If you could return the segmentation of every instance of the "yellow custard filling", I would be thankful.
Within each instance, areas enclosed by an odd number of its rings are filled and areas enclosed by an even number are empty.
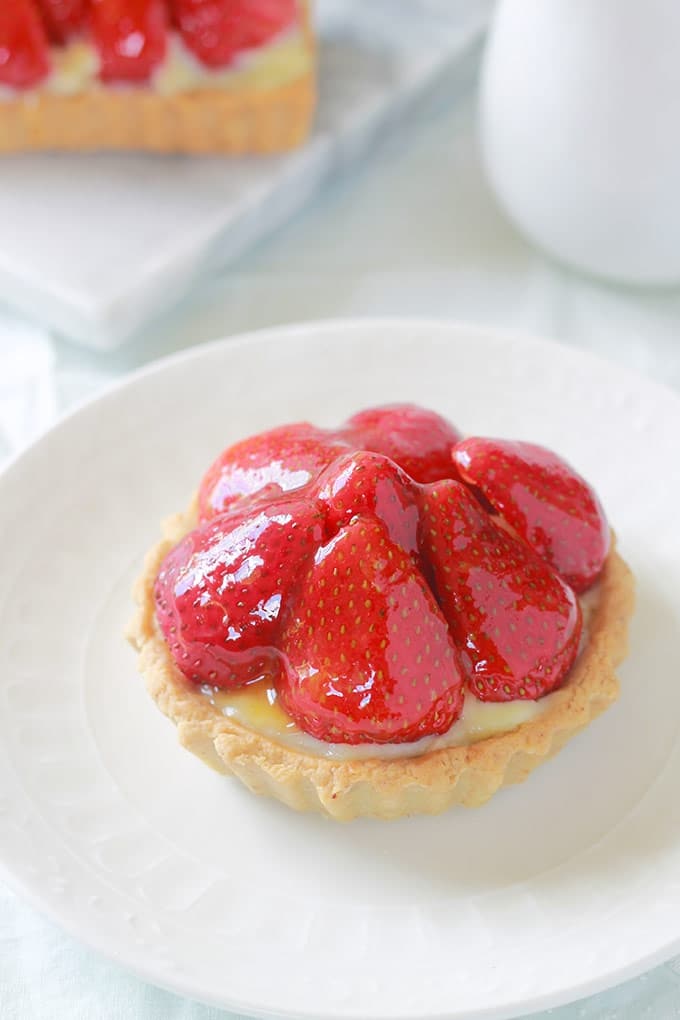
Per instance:
[[[468,694],[460,717],[444,735],[425,737],[418,741],[405,743],[351,745],[321,741],[302,731],[280,705],[275,688],[263,680],[243,688],[227,691],[205,685],[200,690],[222,714],[261,734],[302,752],[321,757],[337,759],[353,759],[414,757],[439,748],[471,744],[482,739],[507,732],[539,715],[550,702],[550,695],[538,701],[519,700],[501,703],[485,703]]]
[[[187,48],[177,33],[170,33],[165,61],[157,69],[147,87],[158,94],[171,95],[206,89],[229,90],[240,88],[267,90],[279,87],[308,73],[313,58],[304,30],[299,26],[288,30],[258,49],[243,53],[227,68],[215,70],[202,65]],[[141,87],[124,83],[102,86],[99,79],[100,61],[96,48],[87,40],[75,40],[64,47],[51,49],[52,70],[48,78],[37,88],[21,94],[29,95],[41,92],[58,95],[73,95],[100,88],[131,89]],[[2,92],[16,95],[15,91],[2,88]]]
[[[198,62],[176,35],[172,37],[166,60],[156,73],[153,80],[153,87],[159,94],[173,94],[207,88],[225,90],[240,88],[267,90],[276,88],[301,77],[309,71],[311,59],[309,47],[301,30],[297,29],[288,32],[277,40],[257,50],[242,56],[234,65],[222,70],[210,70]]]

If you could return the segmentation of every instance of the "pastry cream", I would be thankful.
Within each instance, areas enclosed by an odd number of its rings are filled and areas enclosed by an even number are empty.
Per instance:
[[[415,742],[353,745],[321,741],[302,731],[279,704],[275,688],[262,681],[243,688],[227,691],[205,685],[200,689],[211,703],[226,716],[259,733],[304,753],[332,759],[403,758],[415,757],[438,748],[467,745],[490,736],[507,732],[540,714],[551,700],[551,694],[539,701],[516,701],[500,703],[484,703],[468,693],[460,719],[442,736],[427,736]]]

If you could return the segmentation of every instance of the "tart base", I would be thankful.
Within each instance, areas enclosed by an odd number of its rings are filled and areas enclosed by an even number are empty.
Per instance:
[[[265,90],[245,89],[226,91],[207,89],[172,95],[162,95],[146,89],[98,89],[70,96],[41,93],[0,101],[0,153],[42,150],[92,151],[109,150],[131,150],[170,153],[263,154],[287,150],[300,144],[308,136],[315,105],[315,76],[311,68],[309,73],[281,86]]]
[[[524,781],[537,766],[554,755],[574,736],[618,698],[619,687],[615,669],[627,654],[627,633],[634,602],[634,580],[630,570],[612,545],[600,582],[600,598],[590,621],[588,640],[563,686],[551,696],[550,706],[537,717],[508,732],[464,746],[440,748],[414,758],[336,760],[320,758],[280,744],[219,713],[176,667],[156,622],[152,587],[165,554],[196,524],[196,505],[164,523],[163,540],[147,554],[142,574],[135,587],[135,598],[139,608],[128,630],[128,638],[139,654],[139,667],[149,691],[162,712],[176,724],[180,743],[220,773],[235,775],[253,792],[273,797],[299,811],[316,811],[343,822],[360,816],[390,819],[416,814],[437,814],[454,805],[480,806],[500,788]]]

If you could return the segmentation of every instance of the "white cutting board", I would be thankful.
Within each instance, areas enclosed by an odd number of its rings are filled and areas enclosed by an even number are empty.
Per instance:
[[[302,207],[334,170],[363,155],[383,128],[394,121],[425,88],[480,35],[490,13],[487,0],[320,0],[317,13],[320,36],[320,104],[313,136],[304,148],[279,158],[169,157],[131,154],[10,156],[0,159],[0,300],[93,349],[113,348],[130,338],[141,325],[185,296],[199,278],[221,266],[281,224]]]

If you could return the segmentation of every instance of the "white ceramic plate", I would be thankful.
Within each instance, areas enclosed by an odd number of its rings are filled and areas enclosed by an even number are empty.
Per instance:
[[[248,1013],[331,1018],[504,1018],[578,997],[632,975],[677,951],[680,944],[680,686],[678,679],[680,564],[680,480],[677,469],[680,401],[670,393],[601,362],[552,344],[455,325],[376,321],[281,329],[192,351],[149,369],[64,421],[10,467],[0,479],[0,855],[8,880],[70,932],[151,981],[199,999]],[[619,704],[528,780],[477,811],[458,810],[438,818],[339,825],[293,813],[212,772],[177,745],[173,730],[147,696],[121,632],[130,613],[129,587],[162,516],[184,505],[200,475],[219,449],[237,437],[292,418],[334,423],[363,405],[397,399],[415,400],[450,415],[463,430],[529,438],[557,447],[597,484],[639,583],[639,601]]]

